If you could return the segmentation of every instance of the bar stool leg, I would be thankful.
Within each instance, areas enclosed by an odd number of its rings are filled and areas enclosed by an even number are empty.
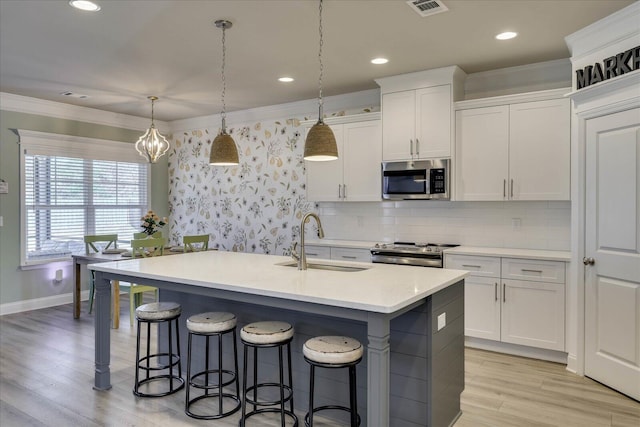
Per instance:
[[[247,380],[247,376],[248,372],[247,371],[248,363],[247,359],[248,355],[248,347],[244,345],[243,354],[243,386],[242,393],[241,414],[240,427],[245,427],[246,403]]]
[[[357,401],[357,395],[356,372],[356,366],[350,366],[349,369],[350,405],[351,409],[351,427],[358,427]]]
[[[253,392],[254,396],[253,397],[253,401],[257,403],[257,389],[256,385],[258,384],[257,381],[257,374],[258,362],[257,347],[254,347],[254,356],[253,362],[254,360],[253,383],[254,387]],[[254,412],[257,408],[257,406],[254,402],[253,407]]]
[[[192,345],[192,338],[193,334],[189,332],[188,336],[187,371],[187,386],[185,392],[185,412],[188,412],[189,408],[190,394],[191,369]]]
[[[308,426],[312,427],[313,425],[314,391],[315,366],[312,364],[310,367],[310,388],[309,397]]]
[[[284,394],[284,384],[283,359],[282,346],[278,346],[279,366],[279,375],[280,397],[280,403],[281,425],[283,427],[285,427],[285,417],[284,413],[285,409]]]
[[[222,348],[222,336],[218,333],[218,395],[219,413],[222,414],[223,410],[223,385],[222,387],[223,381]]]
[[[289,383],[289,387],[293,390],[292,372],[291,355],[291,344],[289,343],[287,344],[288,356],[288,369]],[[292,392],[290,402],[290,410],[293,414],[294,411],[293,394]]]

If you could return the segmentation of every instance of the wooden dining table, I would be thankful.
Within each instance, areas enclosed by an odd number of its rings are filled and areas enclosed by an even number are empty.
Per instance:
[[[83,265],[116,261],[128,260],[133,258],[131,256],[123,255],[123,253],[101,253],[81,254],[72,255],[74,265],[73,278],[74,276],[73,299],[73,315],[74,319],[79,319],[81,311],[81,273]],[[120,289],[118,280],[113,280],[112,283],[112,329],[119,329],[120,299]],[[164,248],[163,256],[168,255],[183,253],[182,247]]]

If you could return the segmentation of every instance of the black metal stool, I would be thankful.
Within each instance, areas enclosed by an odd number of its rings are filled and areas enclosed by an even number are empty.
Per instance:
[[[181,368],[178,319],[181,313],[181,306],[173,302],[156,302],[142,305],[136,308],[137,334],[135,383],[133,391],[134,395],[142,397],[162,397],[176,392],[184,387],[184,381],[181,377]],[[158,348],[158,353],[150,354],[151,337],[150,332],[152,323],[160,324],[165,322],[168,327],[168,352],[161,352]],[[168,379],[169,385],[168,391],[144,393],[139,390],[141,385]],[[140,340],[142,324],[147,324],[146,356],[140,358]],[[176,349],[174,353],[172,331],[172,321],[175,321]],[[167,374],[150,375],[152,371],[162,371],[169,370]],[[139,376],[140,369],[146,372],[145,378],[140,381]],[[178,365],[178,375],[173,374],[173,367]],[[167,363],[162,363],[162,358],[168,358]],[[174,382],[178,382],[178,387],[174,386]],[[151,360],[157,362],[152,365]]]
[[[289,323],[273,321],[250,323],[241,329],[241,339],[244,346],[243,379],[243,391],[242,414],[239,426],[244,427],[247,419],[252,416],[265,413],[281,413],[281,426],[285,427],[286,415],[294,421],[293,427],[298,426],[298,419],[294,412],[292,380],[291,353],[290,344],[294,334],[294,329]],[[272,382],[258,383],[257,371],[258,361],[257,349],[271,348],[278,347],[279,363],[279,383]],[[258,399],[258,389],[264,390],[269,387],[279,387],[279,399],[270,401]],[[248,350],[249,346],[253,348],[253,385],[247,389],[247,380]],[[283,347],[287,346],[288,358],[288,385],[284,384]],[[246,403],[253,405],[253,410],[246,414]],[[285,410],[286,401],[290,406],[289,410]],[[251,391],[253,396],[249,397]],[[262,409],[257,406],[264,406]]]
[[[342,410],[350,413],[350,427],[356,427],[360,425],[361,419],[357,412],[357,399],[356,366],[362,359],[363,347],[359,341],[350,337],[338,336],[322,336],[307,340],[302,348],[305,359],[310,365],[310,374],[309,409],[305,417],[305,426],[313,427],[313,413],[324,410]],[[335,405],[326,405],[314,408],[314,383],[316,367],[335,369],[340,368],[348,368],[349,374],[350,407]]]
[[[235,314],[224,312],[208,312],[188,317],[186,324],[189,334],[188,340],[187,383],[185,401],[185,412],[188,416],[198,419],[219,419],[232,414],[239,410],[241,402],[239,395],[240,392],[238,374],[236,327],[237,320]],[[192,336],[205,336],[205,367],[203,371],[191,375],[192,357]],[[222,341],[225,334],[232,334],[233,340],[233,351],[234,367],[233,371],[223,368],[223,348]],[[191,405],[208,398],[217,398],[218,407],[217,413],[207,415],[194,413],[191,409]],[[210,339],[213,335],[218,340],[217,369],[210,369],[209,361],[210,357]],[[190,399],[190,391],[191,387],[204,390],[204,394]],[[234,401],[233,407],[224,412],[223,403],[224,398]],[[235,382],[235,394],[225,393],[223,388]],[[223,382],[223,375],[227,375],[227,380]],[[210,375],[214,382],[210,383]],[[216,393],[209,393],[214,389]]]

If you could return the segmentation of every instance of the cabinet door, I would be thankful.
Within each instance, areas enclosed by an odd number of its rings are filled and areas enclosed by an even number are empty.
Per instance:
[[[510,198],[514,200],[570,200],[570,99],[552,100],[515,104],[510,106]]]
[[[341,186],[343,183],[343,160],[344,156],[343,141],[343,125],[331,125],[333,131],[336,139],[339,159],[331,161],[305,161],[307,196],[307,200],[312,201],[337,201],[341,200]]]
[[[381,201],[381,172],[382,150],[382,138],[380,121],[369,121],[365,122],[344,124],[344,151],[344,190],[343,195],[345,201]]]
[[[396,92],[382,95],[382,118],[383,160],[387,161],[392,160],[404,160],[412,158],[413,143],[415,138],[415,90]]]
[[[444,85],[416,90],[416,137],[414,149],[418,158],[451,157],[451,86],[449,85]]]
[[[510,280],[502,280],[502,326],[501,337],[504,342],[554,350],[564,351],[565,345],[565,326],[564,317],[565,309],[564,284]]]
[[[468,276],[465,280],[465,335],[467,336],[500,341],[500,331],[501,316],[500,303],[501,299],[499,282],[499,278],[488,278],[484,277]]]
[[[509,106],[499,106],[456,111],[456,200],[504,200],[507,195],[507,184],[509,168]]]

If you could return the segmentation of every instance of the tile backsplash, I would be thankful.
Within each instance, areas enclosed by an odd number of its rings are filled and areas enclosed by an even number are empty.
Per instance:
[[[478,202],[407,201],[401,202],[344,203],[318,203],[317,208],[322,220],[326,238],[337,239],[376,241],[409,241],[458,244],[476,246],[561,250],[570,250],[570,202],[540,202],[534,201]]]

